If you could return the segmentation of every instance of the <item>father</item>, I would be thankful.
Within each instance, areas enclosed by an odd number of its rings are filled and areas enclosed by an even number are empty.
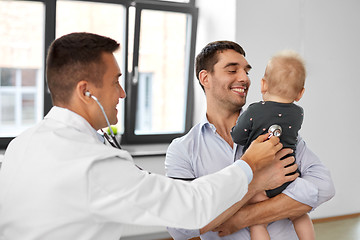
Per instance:
[[[231,137],[230,131],[242,111],[250,84],[248,74],[251,68],[245,57],[245,51],[236,43],[229,41],[218,41],[210,43],[203,48],[196,58],[196,75],[206,95],[207,107],[206,115],[201,122],[196,125],[184,136],[173,141],[168,148],[165,164],[167,176],[174,178],[194,179],[217,171],[228,166],[242,155],[242,146],[235,145]],[[289,218],[296,217],[312,210],[334,196],[334,186],[329,172],[314,153],[307,147],[303,139],[299,137],[297,145],[296,159],[301,175],[280,194],[268,200],[243,207],[226,222],[213,231],[203,233],[204,230],[187,230],[168,228],[170,234],[177,240],[190,238],[201,235],[201,239],[251,239],[247,227],[257,224],[268,224],[268,230],[272,239],[298,239]]]

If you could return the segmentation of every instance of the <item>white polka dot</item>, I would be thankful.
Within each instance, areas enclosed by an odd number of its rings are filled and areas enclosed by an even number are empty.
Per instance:
[[[247,130],[248,129],[244,129],[245,133]]]
[[[277,115],[280,117],[283,115],[280,113]]]
[[[254,118],[250,118],[250,121],[254,120],[252,119]]]
[[[265,129],[267,128],[263,128],[263,131],[267,130]]]
[[[291,127],[293,126],[289,126],[289,129],[293,128]]]

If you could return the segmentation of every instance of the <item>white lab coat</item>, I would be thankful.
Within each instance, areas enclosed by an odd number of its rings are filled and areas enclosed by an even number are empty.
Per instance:
[[[223,211],[242,198],[247,191],[248,177],[239,165],[233,165],[217,173],[188,182],[170,179],[160,175],[150,174],[137,168],[128,152],[107,146],[100,141],[96,132],[84,118],[66,109],[54,107],[42,122],[22,134],[11,142],[6,152],[0,174],[0,240],[15,240],[23,239],[32,240],[54,240],[75,239],[118,240],[121,235],[121,226],[125,223],[144,225],[157,225],[192,229],[204,226]]]

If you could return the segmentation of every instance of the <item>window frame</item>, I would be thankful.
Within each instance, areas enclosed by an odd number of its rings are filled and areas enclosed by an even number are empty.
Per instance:
[[[123,71],[125,82],[125,89],[127,93],[127,98],[125,98],[124,111],[124,132],[121,139],[122,144],[164,143],[168,143],[175,138],[183,135],[189,131],[192,125],[194,94],[193,88],[194,66],[196,35],[198,16],[198,10],[195,6],[195,0],[190,0],[186,3],[156,0],[74,0],[76,1],[93,2],[119,4],[125,6],[124,27],[125,34],[123,44],[125,45],[120,47],[124,58]],[[188,39],[189,49],[186,54],[189,62],[187,72],[187,94],[186,105],[185,132],[178,134],[135,135],[135,123],[136,111],[137,89],[132,83],[134,71],[128,73],[128,68],[129,64],[128,60],[129,32],[129,11],[130,7],[136,7],[135,29],[140,30],[140,13],[142,9],[156,10],[185,13],[190,14],[192,19],[187,34],[190,34],[190,39]],[[56,6],[57,0],[28,0],[34,2],[43,2],[45,11],[44,26],[44,49],[43,74],[44,78],[43,97],[43,107],[44,117],[49,112],[52,106],[51,96],[46,83],[46,59],[48,48],[55,39],[56,35]],[[134,60],[136,54],[138,61],[139,39],[139,32],[134,31]],[[2,137],[0,140],[0,149],[5,149],[14,137]]]
[[[197,25],[198,10],[195,6],[195,1],[190,1],[190,4],[168,2],[148,1],[136,1],[135,25],[134,36],[132,72],[128,74],[125,85],[126,91],[129,95],[125,101],[125,110],[124,129],[127,129],[122,136],[121,143],[124,144],[152,143],[169,143],[173,139],[182,136],[189,131],[192,126],[194,95],[193,86],[195,49]],[[191,15],[191,23],[187,27],[187,50],[186,57],[188,61],[187,70],[185,68],[187,84],[186,107],[184,132],[180,133],[162,134],[135,135],[136,119],[136,112],[132,109],[136,109],[137,103],[138,85],[132,80],[137,74],[135,69],[138,67],[139,59],[139,50],[141,25],[141,14],[142,10],[155,10],[167,12],[185,13]]]

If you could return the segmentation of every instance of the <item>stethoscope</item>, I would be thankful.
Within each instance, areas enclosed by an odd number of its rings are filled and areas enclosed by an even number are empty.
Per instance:
[[[105,132],[101,129],[101,131],[103,134],[105,138],[111,146],[119,149],[122,149],[116,138],[113,133],[110,136]],[[112,132],[112,130],[109,131]],[[110,127],[109,129],[111,129]]]
[[[92,95],[88,90],[86,93],[85,91],[85,95],[94,99],[100,108],[105,118],[110,132],[110,136],[101,129],[101,131],[103,134],[105,138],[109,143],[111,146],[120,149],[122,149],[120,145],[116,139],[115,136],[111,127],[107,116],[102,105],[96,97]],[[135,164],[136,167],[140,170],[144,171],[142,168]],[[147,172],[150,174],[151,174],[151,172]]]
[[[273,136],[280,137],[282,133],[282,130],[281,126],[280,126],[276,124],[272,125],[271,125],[268,130],[268,134],[269,132],[270,134],[268,138],[269,138]]]
[[[112,146],[116,148],[121,149],[121,147],[116,138],[111,127],[107,116],[102,105],[96,97],[92,95],[88,90],[86,93],[85,91],[85,95],[94,99],[100,108],[106,120],[108,127],[108,128],[110,132],[110,136],[101,129],[101,131],[103,134],[105,138],[109,143]]]

